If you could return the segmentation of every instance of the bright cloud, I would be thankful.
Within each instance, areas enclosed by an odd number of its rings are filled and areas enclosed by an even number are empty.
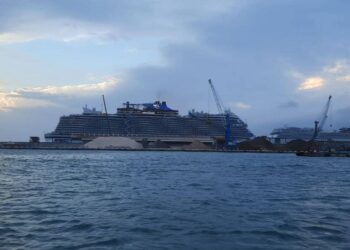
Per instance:
[[[333,84],[327,84],[327,89],[333,92],[337,92],[337,88],[343,91],[344,83],[350,82],[350,66],[349,61],[345,59],[340,59],[342,60],[337,60],[332,64],[324,67],[316,73],[317,76],[308,77],[304,77],[302,82],[297,89],[302,90],[307,90],[318,89],[324,86],[326,82]],[[296,74],[290,75],[293,77],[299,79],[301,78],[302,74],[298,73],[296,76]]]
[[[76,97],[88,95],[95,95],[104,91],[109,90],[113,88],[118,84],[118,80],[114,78],[102,82],[94,84],[64,85],[66,86],[54,86],[17,89],[13,91],[5,92],[4,91],[0,92],[0,111],[8,111],[12,109],[19,108],[27,108],[42,107],[53,106],[58,105],[53,101],[52,96],[72,96]]]
[[[310,77],[306,79],[301,83],[298,89],[301,90],[308,90],[321,88],[324,85],[325,81],[322,77]]]
[[[237,102],[233,105],[237,108],[244,109],[250,109],[252,106],[248,104],[241,102]]]
[[[0,111],[5,111],[5,112],[15,108],[28,108],[43,107],[54,106],[55,104],[47,100],[34,99],[30,98],[26,98],[19,95],[11,95],[4,93],[0,93]]]
[[[54,95],[83,95],[96,94],[96,92],[100,92],[114,87],[117,85],[118,81],[115,77],[106,81],[100,83],[92,84],[67,85],[63,86],[49,86],[45,87],[27,88],[22,88],[15,91],[17,93],[23,94],[26,93],[34,93]]]

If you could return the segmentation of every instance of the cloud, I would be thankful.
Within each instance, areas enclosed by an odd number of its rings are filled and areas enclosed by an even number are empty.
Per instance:
[[[349,66],[346,60],[340,60],[335,63],[335,64],[331,66],[325,67],[324,72],[328,73],[335,74],[343,73],[349,71]]]
[[[83,22],[79,20],[64,19],[60,19],[48,19],[43,22],[43,20],[35,20],[27,23],[21,24],[14,30],[6,30],[0,33],[0,44],[22,43],[29,42],[36,40],[53,40],[65,42],[72,42],[82,40],[96,39],[99,40],[106,40],[116,38],[118,31],[110,27],[88,22]]]
[[[349,94],[345,94],[345,84],[331,80],[349,74],[339,73],[339,69],[328,72],[323,71],[325,64],[331,68],[342,58],[350,58],[350,50],[347,49],[350,42],[350,34],[348,30],[350,23],[349,7],[350,1],[328,1],[324,0],[296,1],[291,0],[281,1],[274,0],[270,1],[255,0],[251,1],[200,1],[155,1],[105,0],[97,1],[75,0],[46,1],[34,0],[2,0],[0,4],[0,32],[8,43],[38,40],[52,40],[65,42],[65,44],[55,43],[55,50],[50,49],[45,52],[45,41],[34,42],[14,47],[30,50],[34,47],[58,67],[68,61],[63,52],[65,48],[74,47],[79,51],[80,45],[87,46],[83,53],[75,54],[80,68],[85,63],[92,69],[101,68],[101,60],[110,62],[116,71],[123,71],[127,77],[127,83],[113,93],[113,101],[127,98],[134,101],[148,101],[156,97],[158,93],[162,93],[162,97],[181,111],[193,108],[207,109],[207,79],[212,78],[224,104],[242,99],[255,109],[239,109],[240,116],[249,121],[250,128],[257,133],[271,130],[271,124],[279,122],[283,125],[288,119],[296,122],[300,117],[318,113],[326,91],[336,89],[344,95],[342,101],[337,95],[337,103],[348,103]],[[113,62],[128,59],[111,52],[107,56],[85,61],[86,50],[100,56],[102,46],[95,46],[94,40],[107,42],[121,40],[127,43],[134,38],[141,45],[145,37],[155,38],[154,46],[162,59],[162,65],[139,65],[135,68],[119,68]],[[295,91],[296,85],[314,76],[324,79],[324,86],[316,92],[308,91]],[[39,92],[20,93],[28,98],[48,100],[46,96],[51,96],[50,100],[57,104],[56,96],[62,96]],[[303,109],[291,109],[281,112],[278,105],[295,98]],[[69,102],[63,99],[68,115],[83,101],[79,97],[72,105],[72,97]],[[303,73],[289,77],[284,73],[292,68]],[[41,68],[28,73],[40,75]],[[47,127],[47,123],[37,125],[42,130]],[[248,3],[240,9],[235,7],[243,2]],[[49,81],[43,76],[40,80],[33,83]],[[21,74],[26,82],[30,74]],[[110,43],[107,50],[119,45]],[[22,72],[23,68],[16,68],[16,72]],[[59,52],[61,61],[56,60]],[[65,83],[72,76],[68,74]],[[49,68],[61,72],[56,67]],[[106,73],[96,72],[98,76]],[[80,83],[85,80],[73,80]],[[57,116],[62,115],[61,109]]]
[[[236,102],[235,104],[234,102],[234,106],[235,108],[244,109],[248,109],[252,108],[252,106],[246,103],[240,102]]]
[[[168,38],[179,40],[187,40],[193,38],[193,34],[189,28],[190,24],[199,20],[219,14],[226,13],[240,1],[235,1],[223,0],[215,2],[209,0],[185,2],[176,2],[168,0],[160,1],[154,1],[140,0],[136,3],[126,0],[108,0],[92,1],[78,0],[42,1],[38,0],[26,1],[20,1],[15,2],[11,1],[6,1],[0,5],[0,43],[12,43],[46,39],[67,42],[90,39],[95,39],[101,41],[147,37]]]
[[[310,77],[306,79],[300,84],[300,85],[298,89],[301,90],[307,90],[318,89],[322,87],[324,85],[325,81],[326,80],[321,77]]]
[[[326,62],[333,62],[342,57],[350,59],[350,54],[344,49],[350,41],[350,37],[346,31],[350,20],[348,14],[342,6],[336,6],[323,1],[319,2],[318,8],[314,9],[315,1],[305,1],[301,3],[286,1],[272,1],[268,3],[264,1],[255,1],[244,9],[230,12],[212,20],[205,20],[194,24],[197,39],[194,43],[170,44],[162,48],[161,53],[167,64],[161,67],[143,66],[131,71],[130,88],[128,92],[134,98],[142,98],[135,90],[140,89],[144,98],[152,97],[152,93],[159,88],[166,89],[173,94],[166,97],[170,103],[175,103],[180,110],[186,110],[196,107],[207,107],[206,83],[208,78],[212,78],[224,104],[236,100],[245,100],[255,109],[243,109],[236,106],[234,101],[230,106],[234,110],[240,109],[238,113],[243,119],[247,119],[253,131],[259,133],[266,126],[270,130],[270,124],[277,121],[283,123],[293,115],[292,121],[304,116],[308,117],[319,112],[319,106],[311,104],[324,102],[325,91],[337,87],[328,83],[328,76],[323,70]],[[322,87],[319,87],[318,95],[310,95],[312,91],[294,91],[299,87],[307,87],[311,90],[309,85],[298,85],[313,77],[321,78]],[[290,99],[296,99],[300,107],[308,106],[303,110],[290,108],[287,112],[280,112],[278,105]],[[338,46],[334,46],[335,40],[330,38],[330,33],[336,38]],[[215,106],[212,102],[210,109],[214,110]],[[276,112],[284,113],[276,116]]]
[[[278,106],[281,108],[296,108],[300,105],[295,101],[289,101],[284,103],[283,103]]]
[[[24,35],[26,34],[16,33],[9,33],[5,32],[7,33],[1,33],[0,36],[0,43],[9,43],[24,42],[28,42],[34,39],[32,38],[34,37],[28,36]]]
[[[326,67],[325,66],[324,72],[327,73],[326,77],[328,77],[330,81],[331,80],[336,83],[346,82],[350,82],[350,69],[349,60],[344,59],[340,60],[337,60],[332,66]]]
[[[15,108],[29,108],[46,107],[53,106],[56,105],[48,100],[43,100],[30,98],[26,98],[19,95],[16,96],[12,94],[0,93],[0,111],[5,111],[5,112]]]
[[[61,105],[61,102],[55,102],[55,98],[81,98],[85,96],[89,96],[94,95],[101,94],[105,91],[109,91],[117,86],[119,81],[115,78],[111,78],[103,82],[92,84],[81,84],[75,85],[55,86],[39,87],[27,88],[21,88],[11,91],[6,92],[1,90],[0,95],[0,111],[8,111],[12,109],[21,108],[29,108],[44,107]]]
[[[330,65],[325,66],[316,71],[317,76],[303,77],[304,79],[297,89],[301,90],[306,90],[319,89],[325,86],[324,90],[336,93],[343,93],[346,87],[343,83],[350,82],[350,66],[347,59],[340,59],[334,60],[335,62]],[[296,79],[301,79],[304,74],[300,73],[296,71],[290,71],[288,75]]]
[[[334,82],[349,82],[350,80],[350,68],[349,61],[345,59],[340,59],[342,60],[337,60],[333,65],[325,67],[323,71],[326,73],[326,77],[327,77]]]
[[[350,75],[344,75],[346,76],[337,77],[336,79],[337,81],[350,82]]]
[[[32,93],[34,94],[61,95],[75,95],[73,96],[89,95],[99,93],[102,91],[110,89],[114,87],[118,84],[118,80],[116,78],[112,78],[103,82],[94,84],[80,84],[76,85],[54,86],[41,87],[27,88],[21,88],[16,90],[15,93],[17,93],[23,95]]]

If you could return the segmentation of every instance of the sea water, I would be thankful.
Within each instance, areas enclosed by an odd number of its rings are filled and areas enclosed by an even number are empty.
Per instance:
[[[350,249],[350,158],[304,158],[289,154],[215,153],[95,151],[46,151],[0,150],[0,249],[307,249]]]

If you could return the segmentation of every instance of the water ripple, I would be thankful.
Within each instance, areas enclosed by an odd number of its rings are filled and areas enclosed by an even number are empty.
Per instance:
[[[290,154],[247,154],[158,152],[28,151],[12,151],[0,150],[0,249],[276,249],[347,249],[350,243],[350,160],[339,158],[300,158]]]

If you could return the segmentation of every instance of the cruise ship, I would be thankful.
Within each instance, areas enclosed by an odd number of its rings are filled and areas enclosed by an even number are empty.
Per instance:
[[[221,143],[225,138],[225,114],[210,114],[202,112],[191,111],[186,115],[180,115],[178,110],[170,108],[165,101],[156,101],[152,103],[135,104],[128,102],[124,103],[114,114],[110,114],[92,109],[85,106],[82,114],[74,114],[61,117],[57,126],[53,132],[45,134],[46,142],[84,143],[102,136],[111,136],[128,137],[140,142],[144,142],[161,141],[166,143],[175,144],[187,143],[195,140],[207,144]],[[242,121],[238,116],[230,111],[231,139],[234,144],[255,137],[248,128],[247,124]]]
[[[284,127],[286,128],[282,128],[274,129],[270,134],[270,141],[275,144],[285,144],[294,140],[300,140],[309,141],[312,137],[314,133],[314,129],[310,128],[288,127]],[[320,131],[316,139],[318,141],[322,142],[326,142],[330,141],[344,143],[350,143],[350,128],[342,128],[338,130],[330,132],[324,131]]]

